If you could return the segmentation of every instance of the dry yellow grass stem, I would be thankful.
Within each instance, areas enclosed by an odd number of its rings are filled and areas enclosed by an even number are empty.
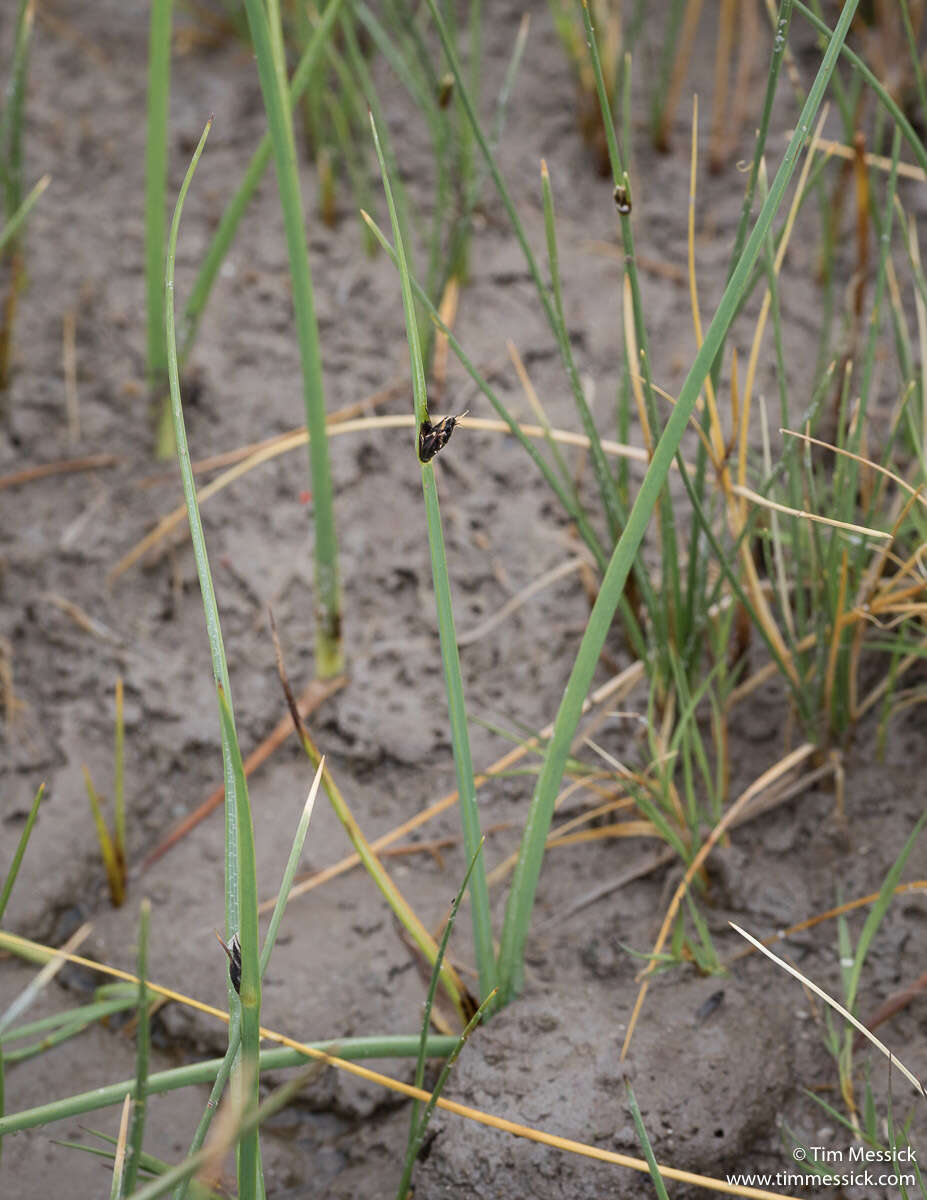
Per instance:
[[[114,1181],[113,1192],[117,1195],[121,1194],[122,1188],[122,1180],[125,1163],[129,1121],[132,1105],[132,1098],[131,1093],[127,1093],[123,1103],[113,1161],[113,1177]]]
[[[634,322],[632,294],[630,276],[626,273],[624,279],[622,312],[627,361],[630,368],[632,388],[642,433],[646,448],[646,461],[649,462],[653,452],[653,438],[649,423],[642,385],[642,377],[634,368],[640,357]]]
[[[761,344],[771,305],[771,291],[767,285],[757,320],[749,358],[743,398],[743,411],[740,418],[739,475],[738,480],[741,484],[745,483],[747,438],[752,393]],[[773,266],[774,274],[778,277],[788,248],[809,175],[814,156],[813,148],[805,156],[793,198],[782,233]],[[824,104],[818,123],[815,136],[819,135],[827,118],[828,106]]]
[[[269,440],[253,453],[197,492],[198,504],[202,504],[257,467],[283,454],[307,445],[308,435],[304,428]],[[182,504],[161,519],[153,530],[131,549],[108,573],[106,582],[110,585],[122,574],[174,532],[184,527],[187,520],[186,509]],[[735,484],[734,491],[758,505],[866,536],[881,538],[889,536],[882,531],[841,522],[802,510],[795,510],[768,500],[747,488],[739,489]],[[372,430],[407,429],[413,426],[414,418],[410,413],[346,420],[330,427],[328,433],[330,437]],[[591,441],[586,435],[570,431],[553,429],[548,432],[540,425],[521,424],[519,428],[528,438],[543,439],[549,436],[556,442],[588,449]],[[601,445],[604,453],[647,464],[648,460],[647,450],[603,438]],[[500,420],[467,416],[466,425],[469,429],[493,433],[511,434],[508,424]]]
[[[646,675],[643,663],[635,662],[590,694],[584,703],[583,715],[609,700],[619,700],[630,692]],[[376,853],[455,805],[458,799],[458,791],[454,790],[407,821],[370,843],[370,849]],[[537,735],[510,750],[485,771],[475,776],[474,785],[478,790],[490,779],[506,771],[538,746],[551,735],[554,726],[551,722]],[[351,854],[291,889],[289,901],[307,893],[361,864],[358,854]],[[271,911],[276,903],[276,896],[260,904],[259,912]]]
[[[828,442],[814,437],[808,434],[785,428],[780,428],[780,434],[799,439],[809,444],[816,445],[853,460],[882,474],[927,507],[927,496],[924,495],[923,486],[915,488],[902,477],[883,466],[871,460]]]
[[[854,147],[816,135],[810,145],[810,149],[823,151],[827,155],[849,160],[855,159],[858,152]],[[892,168],[892,159],[882,155],[867,152],[861,156],[866,165],[888,173]],[[899,176],[927,183],[927,174],[918,166],[904,162],[899,162],[897,172]],[[789,129],[784,133],[787,138],[793,136],[795,129]]]
[[[747,590],[757,619],[795,686],[799,686],[797,676],[788,655],[788,651],[761,586],[748,539],[741,537],[746,518],[743,504],[734,499],[723,433],[711,379],[707,377],[705,384],[715,465],[725,499],[729,528],[734,539],[740,543],[738,552]],[[695,227],[694,220],[697,174],[697,99],[693,114],[688,231],[688,258],[692,314],[697,346],[701,348],[703,336],[695,268]],[[738,405],[735,433],[740,432],[738,487],[745,488],[746,454],[746,436],[749,419],[749,397],[752,377],[749,367],[743,405]],[[756,333],[751,361],[758,348],[770,296],[768,288]],[[809,168],[809,156],[806,157],[795,198],[800,198]],[[782,242],[783,255],[791,224],[787,223]],[[795,219],[790,212],[790,222]]]
[[[779,931],[775,934],[761,940],[764,946],[770,946],[797,933],[805,931],[827,921],[872,904],[879,899],[881,892],[874,892],[825,911]],[[893,897],[919,891],[927,891],[927,880],[919,880],[898,885],[892,892]],[[754,948],[743,948],[727,960],[728,965],[754,953]]]
[[[920,1096],[927,1099],[927,1091],[919,1079],[861,1022],[824,990],[790,964],[774,954],[755,938],[733,922],[729,922],[731,927],[763,954],[817,995],[842,1016],[861,1034],[881,1051],[889,1060],[908,1080]]]
[[[73,459],[61,460],[25,468],[0,477],[0,491],[19,486],[55,475],[89,471],[113,467],[119,464],[122,460],[118,455],[106,453]]]
[[[39,973],[23,990],[0,1016],[0,1030],[9,1026],[32,1005],[39,994],[51,981],[67,961],[71,961],[73,952],[86,938],[92,930],[91,923],[84,923],[71,936],[60,950],[51,949]]]
[[[439,400],[443,394],[446,380],[449,343],[448,337],[443,328],[437,328],[435,335],[433,370],[434,398]],[[439,305],[438,314],[444,328],[452,330],[455,323],[459,299],[460,285],[456,276],[448,280]]]
[[[755,798],[783,777],[806,761],[817,749],[812,743],[805,743],[766,771],[753,782],[730,807],[714,828],[689,865],[671,900],[652,951],[652,961],[642,974],[642,981],[621,1050],[621,1060],[626,1057],[637,1021],[649,987],[649,975],[655,970],[657,958],[664,946],[681,903],[693,879],[718,841],[731,826],[744,808]]]
[[[478,1109],[439,1097],[436,1104],[439,1108],[491,1128],[570,1153],[644,1173],[649,1173],[649,1166],[644,1160],[592,1146],[498,1117]],[[428,1102],[431,1098],[430,1093],[354,1062],[342,1059],[280,1033],[261,1027],[261,1039],[293,1049],[305,1056],[412,1099]],[[135,984],[139,982],[136,976],[105,964],[53,949],[0,930],[0,945],[29,958],[42,960],[57,956],[101,974]],[[728,1195],[745,1197],[749,1200],[796,1200],[782,1194],[749,1187],[738,1187],[721,1180],[658,1164],[658,1170],[666,1178]],[[229,1017],[226,1012],[168,988],[146,981],[149,990],[228,1024]]]

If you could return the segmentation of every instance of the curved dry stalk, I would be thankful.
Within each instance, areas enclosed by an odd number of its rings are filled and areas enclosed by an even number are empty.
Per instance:
[[[647,1161],[590,1145],[505,1119],[467,1105],[439,1097],[436,1106],[485,1126],[570,1153],[643,1173],[650,1173]],[[429,1102],[431,1093],[277,1032],[261,1027],[261,1038],[288,1047],[312,1059],[414,1100]],[[728,1195],[745,1197],[749,1200],[797,1200],[790,1197],[756,1188],[736,1186],[725,1181],[659,1164],[659,1171],[666,1178]],[[148,989],[228,1024],[229,1013],[146,980]],[[93,960],[67,953],[64,958],[98,973],[138,984],[138,979],[132,974]],[[1,932],[0,944],[15,945],[21,951],[44,957],[62,953],[15,935]]]
[[[816,751],[817,747],[810,743],[804,743],[757,778],[735,801],[716,825],[689,865],[671,900],[652,951],[651,962],[642,974],[642,982],[627,1029],[620,1056],[621,1060],[625,1059],[649,986],[649,978],[656,966],[656,958],[662,951],[679,907],[695,875],[701,867],[714,847],[748,803],[787,773],[804,762]]]
[[[924,493],[922,484],[915,488],[900,476],[882,465],[846,449],[804,433],[780,427],[780,434],[796,438],[808,443],[830,450],[835,453],[854,460],[880,473],[888,478],[910,495],[916,498],[927,507],[927,497]]]
[[[698,97],[696,93],[693,98],[692,128],[690,162],[690,186],[687,229],[687,261],[691,311],[696,342],[699,349],[704,341],[698,294],[695,252],[695,224],[698,148]],[[710,414],[709,432],[710,442],[709,455],[722,481],[722,486],[727,490],[731,482],[727,461],[727,456],[712,378],[710,374],[705,379],[705,398]]]
[[[882,892],[874,892],[830,909],[783,929],[761,941],[764,946],[770,946],[795,934],[815,927],[824,922],[872,904],[880,898]],[[927,890],[927,880],[918,880],[898,885],[892,892],[892,896]],[[742,949],[728,959],[725,965],[729,965],[755,952],[753,947]]]
[[[896,683],[904,673],[916,664],[923,661],[924,656],[923,651],[927,649],[927,637],[920,644],[920,652],[914,652],[901,659],[894,673],[894,677],[887,675],[859,705],[858,715],[860,718],[873,707],[884,694],[892,683]]]
[[[728,921],[729,925],[758,950],[822,999],[886,1056],[889,1060],[908,1080],[922,1098],[927,1099],[927,1090],[918,1078],[858,1019],[824,990],[790,964],[777,956],[759,941],[735,923]]]
[[[44,965],[36,976],[13,1001],[0,1016],[0,1033],[9,1026],[34,1003],[40,993],[68,961],[72,961],[74,950],[85,940],[92,930],[91,923],[84,923],[71,936],[59,950],[50,949]]]
[[[743,409],[740,422],[739,468],[738,481],[741,485],[745,482],[746,460],[746,442],[752,392],[761,344],[772,301],[771,291],[767,284],[757,321],[749,357],[743,396]],[[805,157],[773,264],[773,272],[778,277],[793,232],[814,157],[813,140],[812,145]],[[815,132],[815,138],[820,135],[828,114],[828,105],[824,104]]]
[[[815,135],[808,149],[824,151],[828,157],[834,156],[848,160],[854,160],[860,157],[867,166],[873,167],[885,173],[891,172],[893,165],[891,158],[867,151],[859,157],[857,148]],[[900,161],[896,168],[898,176],[908,178],[922,183],[927,181],[927,175],[921,167]],[[794,129],[787,129],[785,136],[790,137],[794,133]]]
[[[563,847],[598,840],[612,838],[650,838],[657,839],[659,835],[657,829],[651,822],[644,820],[631,820],[619,822],[589,830],[582,830],[566,834],[552,834],[547,841],[548,848]]]
[[[197,500],[200,505],[257,467],[283,454],[304,446],[309,438],[304,428],[291,433],[277,437],[197,491]],[[186,517],[186,508],[179,506],[158,522],[155,528],[122,557],[107,574],[107,585],[111,586],[122,574],[182,525]],[[840,528],[865,536],[880,538],[889,536],[884,531],[840,522],[834,519],[780,505],[761,496],[747,488],[731,485],[735,494],[742,495],[755,504],[819,523]],[[413,416],[396,414],[346,420],[328,428],[329,437],[373,430],[410,428],[414,423]],[[528,437],[539,439],[549,436],[559,443],[588,449],[591,441],[586,435],[564,430],[552,429],[549,434],[542,426],[523,424],[518,427]],[[601,447],[605,454],[647,464],[647,450],[602,438]],[[466,426],[471,429],[486,432],[511,435],[511,430],[504,422],[494,419],[467,416]],[[791,657],[784,651],[783,660]]]

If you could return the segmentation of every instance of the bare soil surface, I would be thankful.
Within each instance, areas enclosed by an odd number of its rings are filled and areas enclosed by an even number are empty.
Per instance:
[[[100,791],[111,792],[114,680],[125,678],[130,858],[134,864],[221,781],[218,722],[196,573],[185,533],[107,586],[107,572],[181,498],[176,468],[154,462],[144,363],[143,202],[146,6],[45,0],[38,6],[28,94],[27,177],[54,176],[28,227],[28,285],[15,320],[13,374],[0,425],[0,477],[39,464],[106,452],[117,458],[109,468],[59,474],[2,491],[0,633],[9,652],[16,706],[2,721],[2,863],[7,864],[37,785],[47,779],[46,799],[7,916],[6,928],[58,945],[84,921],[93,923],[83,954],[131,971],[140,899],[153,903],[150,978],[223,1008],[226,964],[212,931],[223,926],[222,814],[218,810],[144,875],[135,870],[125,908],[111,909],[80,772],[86,762]],[[446,1095],[561,1136],[639,1157],[622,1079],[630,1072],[659,1161],[702,1174],[792,1169],[790,1127],[802,1141],[847,1151],[851,1136],[802,1092],[813,1088],[839,1108],[836,1067],[824,1051],[819,1006],[765,960],[742,958],[729,918],[762,936],[879,887],[927,801],[923,716],[914,708],[893,721],[885,763],[876,762],[871,724],[847,748],[845,814],[828,788],[813,788],[739,829],[713,857],[703,909],[728,975],[706,979],[687,967],[656,977],[625,1065],[618,1060],[642,965],[629,951],[648,952],[680,869],[666,865],[579,907],[588,892],[654,854],[646,843],[596,841],[550,852],[542,875],[524,997],[472,1037]],[[331,438],[351,678],[313,717],[313,731],[368,838],[385,833],[455,786],[420,487],[410,429],[348,434]],[[580,370],[592,381],[599,426],[611,431],[621,352],[619,253],[612,196],[575,131],[573,82],[544,5],[539,3],[499,154],[535,247],[543,247],[538,160],[547,159],[556,197],[565,301]],[[272,605],[296,690],[313,678],[313,598],[306,452],[299,448],[251,473],[203,507],[244,753],[256,747],[284,715],[265,612]],[[191,454],[202,459],[298,426],[302,419],[301,382],[275,180],[268,174],[221,275],[184,384]],[[377,890],[356,869],[291,903],[265,985],[263,1024],[304,1040],[418,1031],[425,984]],[[464,428],[437,461],[458,628],[464,635],[540,575],[579,552],[562,513],[515,442]],[[409,1117],[404,1101],[333,1070],[268,1126],[264,1154],[269,1197],[392,1197],[398,1183]],[[398,280],[387,260],[366,257],[348,191],[335,230],[319,225],[311,168],[303,182],[330,411],[359,402],[408,374]],[[248,50],[230,39],[173,56],[169,192],[173,198],[207,114],[217,119],[185,210],[177,272],[180,298],[265,126],[256,71]],[[495,195],[485,190],[456,332],[518,414],[531,420],[504,343],[514,340],[555,425],[579,427],[523,260]],[[468,703],[475,717],[510,730],[537,730],[554,717],[589,608],[574,572],[461,652]],[[651,151],[641,117],[632,169],[635,223],[656,381],[675,395],[695,348],[685,279],[689,116],[681,105],[668,156]],[[646,1178],[439,1114],[415,1196],[576,1197],[650,1195]],[[116,1109],[14,1135],[2,1148],[0,1196],[97,1195],[109,1184],[98,1160],[54,1144],[92,1127],[116,1132]],[[7,1113],[133,1075],[132,1034],[101,1028],[6,1073]],[[261,895],[274,895],[312,774],[291,741],[251,778]],[[751,142],[743,131],[724,171],[700,179],[697,252],[703,311],[713,313],[724,280]],[[896,900],[868,957],[858,1007],[866,1014],[924,970],[927,909],[922,891]],[[783,298],[796,420],[805,409],[817,350],[816,226],[809,220],[807,243],[796,237]],[[732,797],[796,744],[779,692],[757,697],[732,720]],[[440,922],[466,866],[459,843],[386,861],[408,899],[430,927]],[[173,1004],[157,1014],[154,1071],[223,1051],[224,1026]],[[481,789],[490,869],[514,851],[534,776],[515,773]],[[427,205],[432,181],[422,124],[384,70],[378,76],[412,194]],[[185,1152],[207,1092],[193,1089],[152,1101],[147,1150],[175,1162]],[[819,984],[840,993],[836,928],[831,922],[788,941],[788,955]],[[922,995],[881,1030],[911,1069],[927,1076],[927,997]],[[499,87],[522,11],[503,2],[486,26],[486,96]],[[320,799],[302,864],[307,872],[338,861],[350,848],[337,820]],[[61,340],[67,313],[75,319],[80,436],[68,440]],[[622,761],[646,761],[638,722],[611,718],[595,738]],[[435,410],[493,415],[455,365]],[[35,1011],[81,1003],[99,979],[67,968]],[[714,29],[703,20],[689,84],[710,95]],[[471,728],[476,766],[489,766],[510,744],[476,721]],[[0,961],[0,1009],[27,984],[29,968]],[[796,113],[783,92],[769,148],[774,166]],[[651,21],[634,69],[653,73],[663,21]],[[807,29],[794,29],[799,68],[809,83],[815,59]],[[460,833],[453,809],[415,835],[426,840]],[[0,62],[9,61],[13,4],[0,11]],[[927,878],[927,846],[914,850],[904,877]],[[452,945],[463,968],[470,956],[464,915]],[[896,1120],[910,1111],[909,1094],[893,1076]],[[620,707],[646,716],[647,694],[639,688]],[[732,340],[747,349],[756,299]],[[924,1107],[915,1111],[912,1138],[927,1149]],[[765,77],[759,64],[751,81],[754,121]],[[608,648],[617,668],[629,662],[617,631]],[[884,1104],[887,1068],[877,1061],[871,1078]],[[775,394],[770,350],[757,387]],[[505,884],[493,890],[497,932],[505,904]],[[848,1187],[846,1196],[894,1195],[890,1189]],[[376,1064],[409,1080],[410,1063]],[[410,412],[406,393],[380,411]]]

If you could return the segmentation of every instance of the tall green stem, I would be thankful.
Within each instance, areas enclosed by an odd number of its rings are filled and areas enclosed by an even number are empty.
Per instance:
[[[299,341],[310,458],[315,530],[316,671],[321,678],[339,674],[344,664],[341,627],[341,607],[332,485],[329,459],[320,343],[315,310],[283,50],[279,6],[276,0],[271,0],[266,9],[263,0],[244,0],[257,60],[260,83],[274,150],[279,193],[290,263],[294,310]]]

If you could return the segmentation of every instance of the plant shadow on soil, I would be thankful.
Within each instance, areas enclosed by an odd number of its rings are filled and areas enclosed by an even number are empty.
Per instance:
[[[110,0],[89,7],[61,2],[39,9],[27,105],[29,178],[49,169],[55,180],[33,215],[27,242],[29,285],[16,320],[14,375],[0,432],[0,475],[30,464],[107,450],[119,458],[113,468],[35,481],[4,494],[1,635],[9,642],[18,710],[3,723],[3,847],[13,846],[37,782],[48,779],[48,795],[9,910],[8,927],[58,944],[84,918],[94,923],[85,953],[131,970],[139,899],[152,900],[151,978],[223,1006],[224,960],[211,931],[222,924],[222,818],[217,812],[132,886],[125,910],[109,909],[79,769],[85,761],[103,792],[112,774],[112,687],[124,676],[131,861],[214,788],[220,768],[217,716],[193,561],[185,538],[107,588],[106,572],[180,497],[175,471],[152,464],[143,379],[143,192],[146,14]],[[313,719],[314,733],[368,837],[380,835],[454,786],[420,489],[410,432],[388,431],[332,439],[351,681]],[[619,1048],[637,989],[635,951],[648,951],[678,871],[664,868],[567,917],[570,903],[650,850],[627,843],[575,846],[549,854],[542,877],[524,997],[476,1035],[457,1065],[448,1095],[514,1120],[624,1153],[640,1153],[624,1098]],[[629,1069],[659,1161],[701,1172],[789,1169],[777,1126],[783,1116],[808,1139],[844,1142],[799,1088],[837,1083],[804,993],[769,963],[750,957],[719,979],[682,969],[656,979],[632,1045]],[[835,819],[833,795],[812,790],[741,830],[712,859],[706,915],[723,959],[740,949],[727,917],[762,935],[878,887],[927,799],[924,744],[916,709],[892,723],[886,766],[872,761],[868,727],[849,756],[845,826]],[[283,715],[265,614],[272,603],[296,687],[312,677],[312,594],[303,449],[258,470],[203,509],[245,754]],[[573,125],[572,82],[547,17],[539,7],[503,141],[503,162],[536,245],[542,244],[538,159],[547,158],[557,201],[566,306],[581,371],[595,379],[604,428],[619,368],[619,300],[611,191],[594,173]],[[203,457],[294,427],[301,418],[299,367],[275,188],[270,174],[243,226],[208,312],[184,390],[193,457]],[[307,1039],[417,1030],[425,986],[370,881],[355,871],[292,903],[266,980],[264,1024]],[[459,630],[467,630],[576,547],[542,483],[515,443],[464,429],[438,463]],[[395,1097],[331,1071],[268,1127],[263,1149],[270,1196],[393,1196],[409,1117]],[[403,375],[405,350],[397,280],[388,262],[365,258],[347,194],[337,230],[317,233],[310,172],[304,182],[330,411],[358,401]],[[208,112],[218,118],[183,217],[177,295],[183,296],[217,218],[264,126],[255,70],[242,46],[227,44],[175,58],[171,102],[171,195]],[[538,729],[553,717],[588,611],[580,589],[567,578],[462,654],[472,713],[514,727]],[[457,331],[476,362],[500,369],[498,388],[527,417],[502,341],[515,340],[555,424],[576,426],[522,260],[495,198],[486,193]],[[439,1115],[416,1197],[649,1195],[644,1178]],[[634,213],[641,258],[685,265],[688,119],[680,113],[673,153],[657,158],[639,129]],[[7,1112],[132,1075],[133,1044],[116,1030],[97,1030],[7,1074]],[[99,1194],[100,1164],[50,1142],[90,1126],[115,1130],[115,1110],[8,1139],[0,1172],[28,1200],[66,1179],[71,1195]],[[252,778],[261,896],[274,892],[312,773],[290,745]],[[920,896],[894,903],[869,957],[859,1004],[867,1012],[921,970],[927,912]],[[687,294],[679,281],[655,272],[643,281],[657,380],[675,392],[694,351]],[[699,270],[704,297],[719,295],[744,181],[732,168],[702,182]],[[786,709],[772,696],[737,714],[732,731],[733,795],[781,756]],[[387,862],[426,924],[440,920],[465,868],[460,846]],[[157,1016],[154,1070],[222,1049],[223,1027],[172,1005]],[[800,264],[786,298],[796,390],[808,384],[816,350],[817,290]],[[194,1090],[152,1105],[150,1150],[172,1160],[184,1153],[206,1093]],[[387,110],[404,133],[401,161],[415,191],[427,196],[428,153],[402,97],[383,78]],[[840,987],[835,930],[828,925],[788,944],[797,963],[823,986]],[[61,359],[62,318],[76,314],[80,441],[67,443]],[[480,792],[487,825],[520,822],[533,777],[516,774]],[[885,1030],[912,1070],[927,1076],[923,996]],[[349,850],[340,827],[320,799],[304,858],[307,870],[334,862]],[[486,32],[487,95],[503,73],[521,11],[503,4]],[[49,1010],[78,1002],[92,985],[84,972],[68,971],[42,1002]],[[458,370],[436,410],[480,409]],[[602,737],[620,758],[640,752],[627,723],[615,722]],[[474,761],[488,765],[506,746],[474,725]],[[0,1005],[25,985],[25,968],[1,962]],[[490,867],[515,848],[512,825],[488,839]],[[453,812],[426,826],[425,838],[458,833]],[[910,857],[907,878],[927,876],[924,846]],[[705,85],[713,56],[706,43],[693,74]],[[467,963],[466,913],[453,949]],[[703,1021],[703,1002],[723,989],[723,1002]],[[384,1067],[410,1079],[408,1062]],[[494,893],[498,931],[505,895]]]

